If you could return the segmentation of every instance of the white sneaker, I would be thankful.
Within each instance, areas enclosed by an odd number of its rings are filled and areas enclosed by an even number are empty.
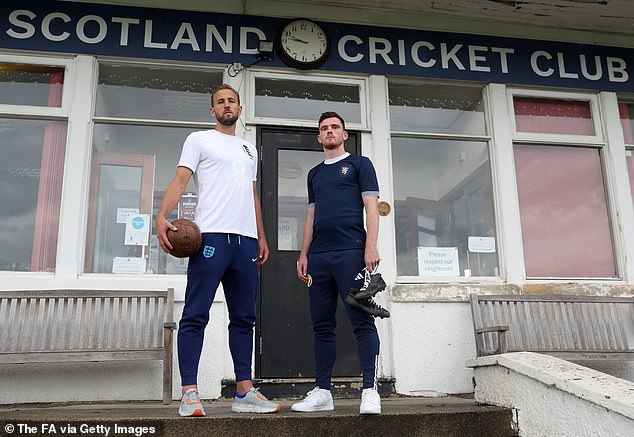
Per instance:
[[[301,401],[292,405],[292,411],[301,412],[330,411],[334,410],[334,405],[332,396],[330,391],[316,387],[308,392],[307,396]]]
[[[365,388],[362,393],[360,409],[360,414],[381,414],[381,403],[380,397],[377,391],[373,388]]]

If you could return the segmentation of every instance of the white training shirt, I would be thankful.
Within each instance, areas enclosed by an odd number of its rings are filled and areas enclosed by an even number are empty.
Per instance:
[[[215,130],[192,132],[185,141],[178,165],[192,170],[198,198],[195,221],[202,232],[232,233],[257,238],[257,229],[254,203],[253,184],[257,177],[257,166],[258,160],[256,148],[250,143],[238,137],[224,134]]]

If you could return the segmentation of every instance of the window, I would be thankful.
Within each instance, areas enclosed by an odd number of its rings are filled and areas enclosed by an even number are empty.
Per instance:
[[[62,101],[61,96],[64,83],[64,67],[41,65],[6,63],[0,63],[0,104],[23,105],[49,107],[61,107]]]
[[[554,134],[595,135],[590,105],[588,101],[580,101],[558,100],[519,96],[514,96],[513,103],[517,132],[524,132]]]
[[[397,259],[397,272],[399,276],[452,279],[459,277],[499,276],[491,168],[489,156],[489,140],[486,134],[482,89],[390,82],[389,87],[390,116],[396,233]]]
[[[127,64],[100,64],[93,143],[90,195],[86,244],[85,272],[104,273],[128,273],[181,274],[186,272],[187,260],[166,255],[159,247],[154,224],[154,217],[160,205],[165,190],[174,175],[184,140],[192,131],[212,128],[212,120],[209,112],[211,91],[222,82],[222,71],[173,69]],[[191,181],[185,193],[168,219],[173,220],[180,217],[193,218],[196,204],[195,189]]]
[[[392,131],[428,133],[463,134],[486,135],[482,100],[482,88],[465,88],[434,85],[415,85],[404,83],[390,82],[389,87],[390,111],[390,125]]]
[[[0,206],[0,271],[10,271],[55,272],[60,206],[67,132],[67,118],[62,111],[64,82],[66,67],[24,63],[4,63],[0,60],[0,104],[4,108],[0,114]]]
[[[516,140],[514,146],[515,169],[517,181],[526,276],[530,278],[612,278],[617,276],[602,161],[602,143],[595,143],[597,114],[593,110],[593,98],[568,99],[514,96],[513,101],[516,131],[540,133],[562,134],[557,141],[543,141],[539,143]],[[590,136],[585,145],[578,137],[585,135]]]
[[[322,113],[328,111],[334,111],[340,114],[346,121],[346,127],[366,127],[364,110],[365,106],[362,100],[364,94],[363,87],[364,81],[344,80],[345,79],[334,80],[311,78],[311,80],[291,80],[283,75],[269,74],[265,76],[254,78],[255,99],[253,106],[253,116],[260,121],[267,119],[288,119],[298,121],[305,121],[312,125],[316,123]]]

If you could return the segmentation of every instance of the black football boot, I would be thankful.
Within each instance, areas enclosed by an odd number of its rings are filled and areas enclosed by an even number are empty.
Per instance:
[[[352,307],[362,311],[374,317],[385,318],[389,318],[390,314],[388,310],[380,306],[371,298],[357,299],[357,294],[359,293],[359,289],[351,288],[348,295],[346,299],[346,303]]]
[[[380,273],[376,273],[372,274],[365,269],[364,281],[363,285],[355,295],[355,298],[358,300],[374,297],[378,292],[385,290],[386,284],[382,277]]]

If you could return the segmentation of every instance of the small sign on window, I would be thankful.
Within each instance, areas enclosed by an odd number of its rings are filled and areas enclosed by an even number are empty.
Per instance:
[[[459,276],[459,260],[457,247],[418,247],[418,264],[420,276],[441,276],[450,277]]]
[[[150,214],[128,214],[126,222],[125,239],[124,245],[136,245],[147,246],[149,241],[150,221]]]
[[[495,237],[469,236],[468,239],[468,251],[476,253],[496,253],[495,242]]]

